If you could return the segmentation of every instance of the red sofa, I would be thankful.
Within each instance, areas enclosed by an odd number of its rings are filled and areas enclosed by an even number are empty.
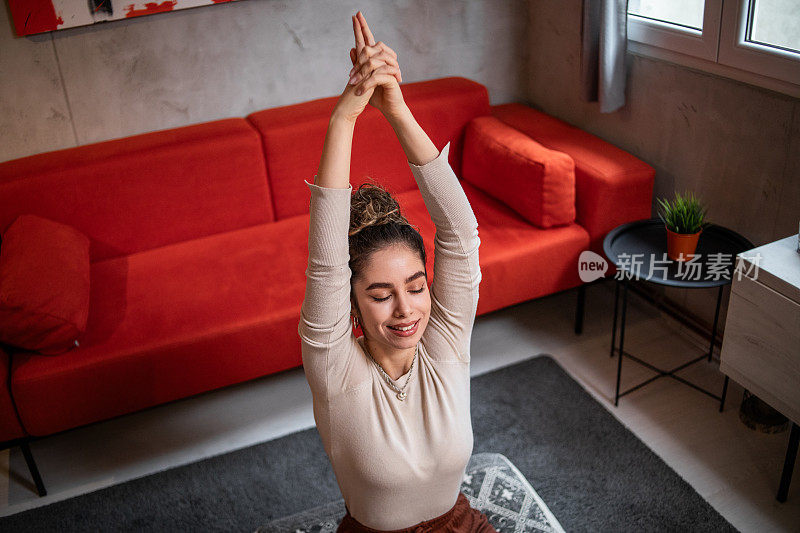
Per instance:
[[[30,440],[302,365],[297,323],[304,293],[307,258],[309,192],[303,181],[316,173],[330,114],[337,96],[299,104],[260,111],[243,118],[230,118],[45,153],[0,163],[0,233],[22,214],[34,214],[72,226],[91,238],[91,292],[88,325],[78,348],[51,357],[5,346],[0,355],[0,376],[8,386],[0,388],[0,441],[5,448],[21,444],[40,494],[46,493],[28,448]],[[577,267],[578,255],[588,248],[602,255],[602,237],[618,224],[650,217],[654,169],[631,155],[579,129],[521,104],[490,106],[486,87],[464,78],[451,77],[403,85],[404,96],[417,119],[439,148],[451,141],[450,163],[461,178],[465,127],[473,118],[492,115],[548,147],[571,155],[575,162],[576,222],[547,229],[537,228],[500,202],[461,179],[480,226],[482,283],[478,315],[581,285]],[[433,227],[398,140],[384,118],[371,106],[362,114],[355,129],[351,170],[354,187],[371,175],[395,193],[409,221],[419,226],[428,250],[428,272],[433,273]]]

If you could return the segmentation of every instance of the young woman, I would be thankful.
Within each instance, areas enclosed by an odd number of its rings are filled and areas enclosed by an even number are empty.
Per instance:
[[[439,152],[405,104],[399,84],[401,77],[396,53],[380,41],[376,43],[360,11],[353,19],[356,47],[351,50],[352,76],[332,112],[315,183],[306,182],[311,193],[307,282],[299,326],[304,368],[313,396],[315,421],[348,510],[339,527],[338,532],[415,531],[496,532],[485,515],[472,507],[459,489],[474,445],[470,413],[470,338],[476,313],[481,275],[478,257],[479,240],[477,221],[466,196],[448,161],[449,143]],[[380,110],[396,133],[435,227],[433,283],[428,288],[425,252],[421,236],[402,215],[396,201],[381,186],[366,184],[353,191],[349,171],[354,124],[368,102]],[[356,338],[352,327],[360,325],[364,335]]]

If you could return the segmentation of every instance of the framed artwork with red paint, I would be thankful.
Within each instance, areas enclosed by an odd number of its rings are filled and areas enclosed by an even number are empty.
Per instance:
[[[22,36],[73,27],[163,12],[228,2],[237,0],[171,0],[151,2],[138,2],[130,0],[8,0],[17,36]]]

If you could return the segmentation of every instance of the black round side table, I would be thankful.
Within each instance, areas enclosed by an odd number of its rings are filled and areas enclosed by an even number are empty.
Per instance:
[[[694,257],[687,261],[673,261],[667,257],[667,233],[663,222],[659,217],[631,222],[618,226],[606,235],[603,244],[605,254],[617,267],[613,326],[610,356],[613,357],[616,350],[619,356],[614,406],[618,405],[619,398],[661,377],[670,377],[721,401],[719,411],[723,411],[729,378],[725,377],[722,394],[718,396],[674,374],[678,371],[706,357],[710,363],[712,358],[723,288],[732,281],[738,253],[754,248],[752,242],[736,232],[715,224],[709,224],[700,235]],[[694,289],[719,287],[715,313],[708,352],[671,370],[660,369],[625,351],[624,344],[628,285],[630,280],[650,282],[668,286]],[[621,393],[619,389],[623,356],[628,357],[659,374]],[[622,312],[618,349],[616,345],[616,338],[620,285],[622,285]]]

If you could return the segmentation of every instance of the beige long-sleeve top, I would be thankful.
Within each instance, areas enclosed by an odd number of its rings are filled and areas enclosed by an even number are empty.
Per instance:
[[[476,313],[481,277],[478,252],[480,242],[477,221],[461,185],[448,162],[449,142],[434,160],[420,167],[408,162],[436,229],[434,241],[434,275],[430,290],[431,300],[430,319],[419,344],[418,356],[406,390],[407,398],[401,402],[363,348],[363,337],[355,337],[350,320],[350,278],[348,236],[352,185],[346,189],[321,187],[305,181],[311,190],[309,248],[306,288],[298,330],[301,339],[303,368],[312,392],[315,422],[350,514],[363,525],[380,530],[402,529],[446,513],[455,503],[474,444],[470,414],[470,339]],[[408,372],[394,382],[399,386],[404,385]]]

